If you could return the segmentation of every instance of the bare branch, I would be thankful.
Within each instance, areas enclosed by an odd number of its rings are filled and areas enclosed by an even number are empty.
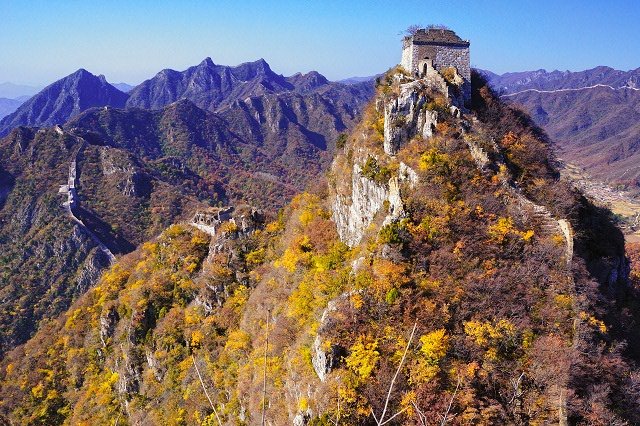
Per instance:
[[[382,413],[379,420],[376,419],[376,423],[380,426],[387,422],[383,422],[388,406],[392,391],[396,380],[400,372],[407,355],[410,346],[414,337],[417,326],[417,320],[414,324],[409,340],[404,350],[403,356],[391,382],[386,396],[385,403]],[[394,415],[392,418],[396,416]],[[374,416],[375,419],[375,413]]]
[[[427,426],[426,417],[426,416],[419,408],[415,402],[416,401],[412,401],[412,405],[413,405],[419,417],[420,423],[423,426]]]
[[[222,426],[222,424],[217,412],[217,411],[208,393],[205,385],[201,375],[194,356],[192,353],[192,360],[198,376],[202,387],[206,397],[208,400],[215,415],[219,425]]]
[[[373,410],[373,408],[371,408],[371,413],[374,418],[374,419],[376,422],[376,424],[380,425],[380,423],[377,418]]]
[[[422,25],[418,24],[413,24],[409,26],[400,34],[403,34],[407,36],[411,36],[415,35],[418,30],[422,28]]]
[[[401,414],[405,411],[408,410],[409,407],[405,407],[405,408],[399,411],[392,416],[388,419],[381,423],[380,424],[381,426],[386,424],[390,422],[392,419]]]
[[[340,414],[340,387],[338,387],[337,409],[336,418],[331,422],[336,426],[337,426],[339,422]]]
[[[269,330],[270,310],[268,309],[267,311],[265,333],[264,361],[263,372],[263,381],[262,404],[262,412],[261,425],[263,426],[265,425],[266,405],[266,388],[267,366],[268,340],[269,338]]]
[[[452,406],[453,401],[461,383],[461,379],[459,375],[458,377],[457,384],[453,394],[452,395],[450,400],[446,411],[443,417],[441,424],[441,426],[445,425],[447,421],[448,415]]]
[[[508,404],[511,404],[515,400],[518,395],[518,390],[521,382],[525,374],[523,371],[520,376],[519,376],[517,380],[512,380],[512,384],[514,388],[514,392],[512,397]]]

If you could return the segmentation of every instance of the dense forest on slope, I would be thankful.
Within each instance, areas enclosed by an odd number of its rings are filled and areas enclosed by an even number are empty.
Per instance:
[[[66,314],[47,323],[30,341],[9,353],[1,364],[0,411],[13,424],[259,424],[263,416],[267,424],[441,424],[521,424],[566,422],[572,424],[631,424],[640,422],[640,381],[636,291],[627,283],[623,239],[604,210],[596,208],[558,177],[547,140],[526,115],[503,105],[475,75],[472,110],[460,116],[445,94],[394,69],[378,83],[377,96],[354,131],[341,142],[329,176],[311,192],[298,194],[274,221],[263,227],[258,221],[240,229],[241,217],[225,223],[212,239],[194,229],[175,225],[114,265]],[[386,106],[403,98],[415,113],[437,118],[429,138],[410,130],[415,123],[409,114],[386,123]],[[334,222],[347,209],[354,218],[368,220],[348,246],[340,240],[351,218]],[[387,155],[382,145],[392,129],[401,129],[405,137],[395,155]],[[366,218],[350,207],[363,194],[372,214]]]
[[[61,185],[67,183],[72,163],[76,165],[78,192],[78,204],[73,213],[115,254],[128,252],[144,241],[155,236],[176,220],[185,219],[199,206],[206,205],[197,198],[215,199],[216,190],[203,184],[202,179],[177,168],[164,167],[173,173],[173,180],[160,172],[164,169],[143,164],[126,151],[118,148],[90,144],[73,134],[52,129],[37,131],[20,127],[0,142],[0,254],[0,286],[2,294],[0,314],[0,353],[24,341],[36,330],[41,319],[56,316],[67,310],[71,301],[93,285],[109,261],[83,226],[73,220],[63,206],[68,196],[58,192]]]

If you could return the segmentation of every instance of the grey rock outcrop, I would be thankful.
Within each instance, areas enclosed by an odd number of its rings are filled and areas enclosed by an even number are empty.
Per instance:
[[[293,422],[293,426],[304,426],[308,424],[312,417],[312,413],[310,409],[306,409],[308,410],[298,412],[294,418]]]
[[[341,241],[352,247],[358,244],[375,217],[383,208],[387,208],[386,215],[383,221],[383,226],[403,218],[404,212],[404,206],[401,195],[401,183],[406,182],[412,187],[418,180],[418,176],[412,169],[402,162],[397,176],[392,176],[386,184],[380,184],[362,175],[362,169],[358,164],[354,164],[351,179],[351,193],[336,194],[332,207],[332,215]]]
[[[371,223],[374,217],[383,206],[385,201],[389,196],[389,189],[383,185],[377,183],[363,176],[361,167],[357,164],[354,164],[351,178],[352,182],[352,190],[350,195],[338,194],[337,195],[333,204],[333,219],[336,224],[340,239],[348,245],[353,246],[359,243],[366,229]]]
[[[413,136],[420,135],[425,138],[430,138],[433,134],[438,117],[437,111],[425,109],[428,99],[424,91],[428,85],[422,80],[400,85],[400,93],[397,98],[384,102],[384,151],[389,155],[395,155],[403,144],[407,143]],[[442,90],[446,93],[446,83],[443,88],[437,87],[438,91]]]
[[[312,346],[312,365],[319,379],[323,382],[326,380],[328,374],[339,365],[343,357],[347,355],[346,349],[338,345],[332,344],[326,344],[323,339],[322,335],[325,330],[331,326],[331,315],[339,310],[339,304],[347,300],[353,294],[350,292],[341,295],[335,299],[330,301],[322,314],[316,337]]]
[[[114,331],[116,326],[119,319],[119,316],[116,309],[115,310],[115,306],[111,306],[101,315],[100,320],[100,338],[103,346],[107,346],[107,340],[112,337]]]

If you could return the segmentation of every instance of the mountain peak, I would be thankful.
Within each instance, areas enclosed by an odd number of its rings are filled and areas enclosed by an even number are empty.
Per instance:
[[[205,66],[207,67],[211,67],[215,66],[215,64],[210,57],[206,57],[199,65],[199,67]]]
[[[239,65],[234,69],[241,70],[247,70],[250,74],[252,79],[255,75],[263,75],[276,74],[271,70],[270,66],[265,59],[261,58],[253,62],[247,62]]]
[[[329,83],[328,79],[317,71],[311,71],[305,74],[297,73],[286,79],[298,89],[304,91],[312,90],[316,88]]]
[[[83,68],[81,68],[68,76],[70,77],[82,77],[91,76],[95,77],[95,75]]]

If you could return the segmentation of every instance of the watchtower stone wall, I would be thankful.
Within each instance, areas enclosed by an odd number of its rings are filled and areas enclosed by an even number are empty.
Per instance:
[[[427,59],[431,60],[434,68],[439,71],[445,68],[454,67],[463,79],[463,94],[465,99],[470,99],[471,70],[470,66],[469,41],[462,39],[451,30],[435,28],[421,29],[403,39],[403,48],[401,62],[402,67],[412,75],[420,75],[419,63]]]

